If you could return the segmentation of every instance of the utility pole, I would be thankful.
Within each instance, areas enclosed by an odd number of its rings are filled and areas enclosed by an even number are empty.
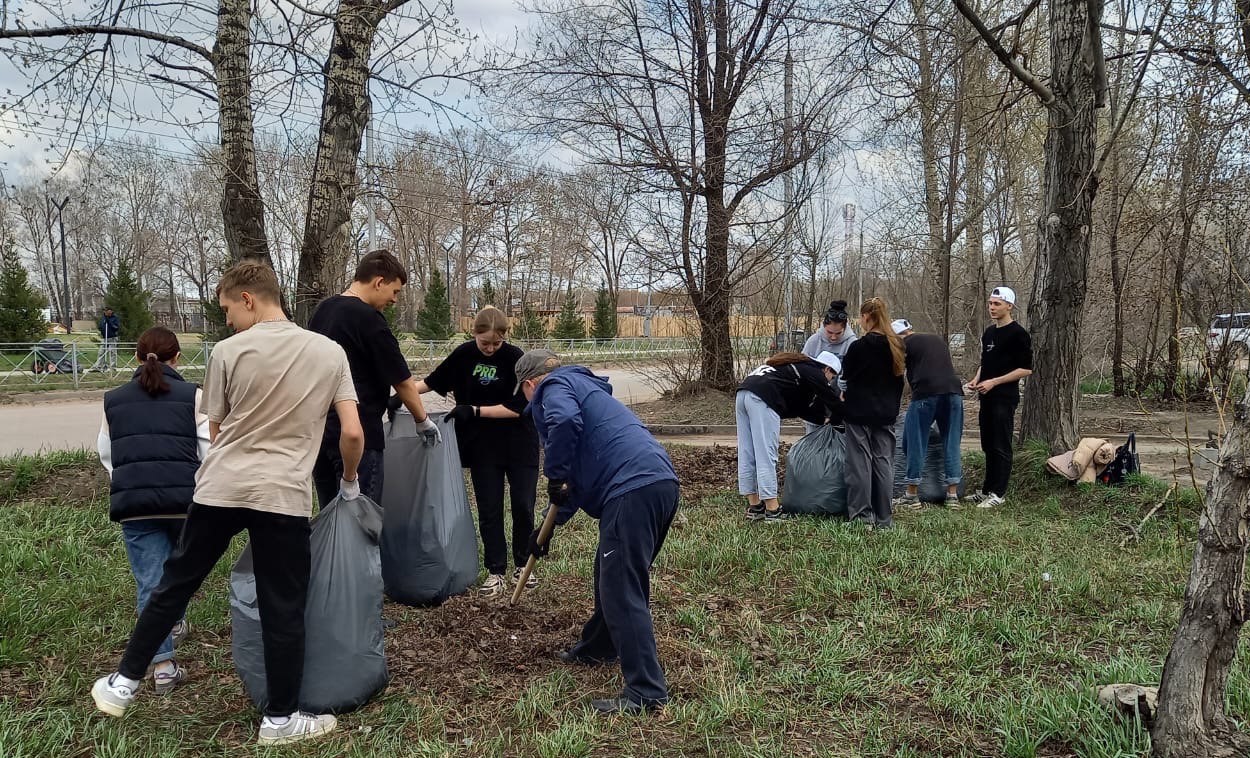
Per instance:
[[[858,301],[860,305],[864,302],[863,279],[864,243],[864,234],[863,223],[861,220],[859,234],[859,251],[857,264],[858,272]],[[859,305],[854,306],[857,310]]]
[[[789,346],[794,325],[793,318],[793,214],[793,186],[792,169],[787,169],[783,177],[785,211],[784,232],[785,259],[784,284],[784,297],[786,342]],[[792,158],[793,58],[788,47],[785,59],[784,67],[784,154],[787,164]]]
[[[855,234],[856,207],[855,203],[845,203],[843,207],[844,231],[842,254],[842,286],[846,286],[849,273],[848,261]],[[851,306],[856,309],[862,301],[862,269],[857,259],[857,270],[859,274],[859,292],[860,300]],[[860,247],[862,256],[862,237]]]

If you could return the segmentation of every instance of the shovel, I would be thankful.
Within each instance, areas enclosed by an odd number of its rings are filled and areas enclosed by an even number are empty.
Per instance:
[[[510,604],[515,605],[523,592],[525,584],[537,562],[537,557],[530,555],[517,580],[511,597]],[[553,505],[549,505],[546,515],[541,525],[537,542],[540,546],[547,544],[554,529],[556,515],[558,509]]]

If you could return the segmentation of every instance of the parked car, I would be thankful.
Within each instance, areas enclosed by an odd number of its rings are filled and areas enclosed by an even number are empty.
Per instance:
[[[1208,331],[1207,342],[1208,351],[1213,354],[1226,349],[1233,354],[1242,356],[1250,354],[1250,312],[1241,312],[1215,315]]]

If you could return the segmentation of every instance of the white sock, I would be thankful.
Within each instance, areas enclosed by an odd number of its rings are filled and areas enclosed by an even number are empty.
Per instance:
[[[286,724],[290,719],[290,715],[284,716],[274,716],[266,715],[265,719],[275,726],[281,726]]]

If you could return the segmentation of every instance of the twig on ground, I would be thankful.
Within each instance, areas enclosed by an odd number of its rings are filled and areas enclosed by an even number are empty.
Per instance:
[[[1124,548],[1130,541],[1139,541],[1142,529],[1148,520],[1165,505],[1176,489],[1177,485],[1175,480],[1169,487],[1160,501],[1144,516],[1136,527],[1132,529],[1131,535],[1126,535],[1119,545],[1120,548]]]

